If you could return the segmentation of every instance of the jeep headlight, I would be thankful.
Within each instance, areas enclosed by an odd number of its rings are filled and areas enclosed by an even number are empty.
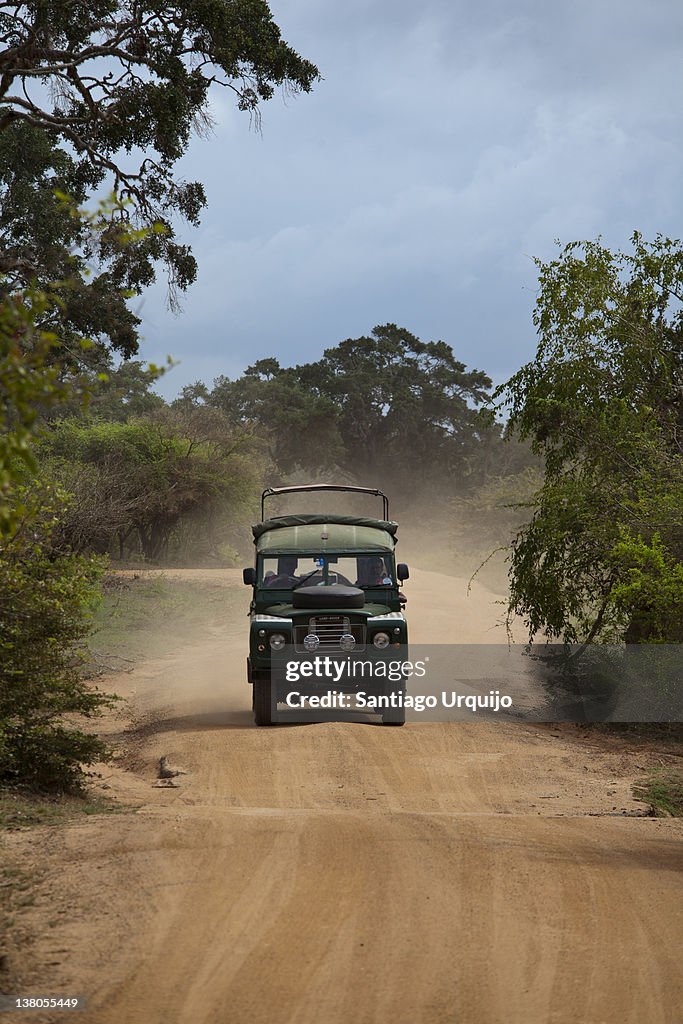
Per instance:
[[[271,650],[278,652],[284,648],[286,644],[286,639],[284,635],[280,633],[274,633],[270,635],[269,640]]]
[[[388,647],[390,643],[390,639],[389,635],[385,632],[379,632],[374,635],[373,640],[373,644],[376,648],[381,649]]]

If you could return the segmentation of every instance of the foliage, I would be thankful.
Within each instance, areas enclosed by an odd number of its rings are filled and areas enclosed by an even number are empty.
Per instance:
[[[121,423],[87,419],[71,419],[58,422],[40,442],[39,457],[44,474],[56,480],[73,495],[72,505],[59,526],[63,542],[74,550],[107,552],[116,541],[120,557],[134,535],[145,558],[154,562],[168,551],[169,543],[189,517],[198,516],[216,526],[216,536],[212,537],[214,547],[220,543],[222,520],[241,511],[252,500],[260,481],[260,465],[252,436],[247,430],[231,428],[217,410],[199,410],[192,414],[165,409],[154,416]],[[200,523],[193,519],[194,533],[201,533]]]
[[[173,362],[169,359],[167,368],[131,359],[116,364],[111,354],[99,347],[88,351],[85,360],[86,364],[80,374],[81,386],[86,394],[87,412],[91,417],[114,422],[124,422],[130,418],[148,415],[165,407],[165,400],[151,389]],[[84,410],[82,401],[75,394],[72,399],[66,401],[47,413],[47,419],[78,417]]]
[[[668,549],[656,531],[648,540],[623,528],[621,538],[614,546],[613,557],[621,572],[612,589],[612,597],[616,610],[630,619],[626,639],[630,642],[638,642],[642,639],[683,643],[683,625],[681,617],[683,606],[683,562]]]
[[[109,700],[87,687],[78,673],[82,646],[90,627],[88,610],[95,598],[101,566],[90,557],[78,557],[59,544],[59,532],[68,507],[65,496],[38,482],[35,445],[45,426],[44,417],[52,408],[80,407],[85,394],[77,378],[64,379],[59,360],[55,358],[56,336],[38,327],[36,322],[50,313],[56,300],[33,287],[0,303],[0,561],[0,780],[33,788],[78,786],[83,777],[83,766],[106,757],[106,749],[98,737],[85,733],[74,724],[73,715],[94,716]]]
[[[512,544],[510,570],[510,612],[524,615],[531,635],[540,632],[572,642],[600,636],[631,641],[683,641],[683,589],[680,582],[683,553],[683,469],[681,439],[683,424],[683,249],[680,242],[658,237],[649,244],[635,233],[632,253],[613,253],[597,242],[571,243],[549,264],[540,263],[539,294],[533,320],[540,334],[537,355],[497,392],[510,406],[510,423],[545,461],[545,481],[536,496],[537,510]]]
[[[313,472],[333,469],[352,480],[369,481],[396,489],[432,486],[441,494],[472,473],[496,430],[474,408],[486,402],[491,381],[482,371],[468,371],[445,342],[423,342],[403,328],[390,324],[375,327],[370,336],[346,340],[327,350],[319,361],[283,369],[275,359],[260,360],[235,381],[219,377],[206,400],[241,422],[256,422],[269,438],[272,458],[282,474],[299,468]]]
[[[388,324],[374,328],[371,336],[348,340],[325,352],[323,359],[301,373],[302,382],[330,397],[340,409],[339,427],[345,450],[344,467],[366,475],[385,465],[387,479],[420,485],[430,479],[465,475],[483,429],[472,406],[481,404],[487,399],[491,380],[482,371],[467,371],[464,364],[456,359],[450,346],[443,342],[422,342],[407,330]]]
[[[114,246],[110,218],[122,215],[126,208],[116,203],[104,204],[94,216],[87,216],[82,208],[99,179],[88,165],[61,149],[42,129],[21,122],[10,125],[0,135],[0,270],[3,275],[0,292],[5,297],[23,292],[28,287],[37,287],[59,298],[43,310],[38,324],[59,334],[61,355],[79,364],[84,357],[80,337],[100,340],[127,356],[136,351],[139,319],[126,305],[127,289],[138,290],[147,276],[135,268],[144,249],[140,238],[120,229]],[[90,264],[96,261],[101,265],[98,273],[90,275]]]
[[[218,378],[212,391],[207,394],[206,401],[209,406],[222,411],[236,425],[247,426],[259,432],[265,440],[270,458],[280,472],[286,474],[300,466],[314,472],[326,466],[336,466],[342,458],[343,445],[338,426],[338,409],[326,395],[317,394],[302,386],[297,368],[282,368],[275,358],[259,360],[247,369],[242,377],[233,382],[222,376]],[[314,439],[314,443],[306,444],[306,438]]]
[[[64,3],[59,0],[33,0],[4,6],[0,18],[0,271],[17,290],[36,280],[44,288],[48,281],[69,279],[70,289],[63,311],[64,332],[102,338],[127,356],[137,351],[139,319],[126,308],[121,290],[138,293],[155,279],[155,263],[161,259],[168,268],[171,300],[194,280],[197,266],[189,248],[176,240],[172,221],[178,213],[196,225],[205,202],[203,185],[174,177],[174,167],[187,149],[192,132],[207,132],[212,126],[208,103],[211,86],[232,90],[239,108],[258,118],[260,105],[281,85],[288,93],[311,90],[319,72],[283,41],[265,0],[191,0],[185,3],[115,0]],[[77,206],[108,182],[119,202],[93,240],[83,220],[62,209],[54,189],[70,195]],[[132,244],[121,236],[130,222],[149,229]],[[102,271],[88,283],[84,270],[89,258],[100,264]]]
[[[68,503],[64,494],[37,479],[36,441],[45,427],[45,417],[54,406],[77,406],[84,398],[83,382],[64,369],[74,358],[43,325],[64,300],[32,286],[8,295],[0,303],[0,592],[0,781],[32,788],[56,787],[61,789],[77,787],[84,777],[83,767],[108,756],[104,743],[76,726],[74,716],[93,717],[112,700],[86,686],[79,672],[84,640],[90,629],[89,609],[95,599],[101,567],[91,556],[77,556],[62,543]],[[79,338],[72,339],[81,353],[88,345]]]
[[[81,352],[80,359],[91,364],[90,370],[77,373],[65,369],[63,338],[39,325],[54,319],[54,310],[63,304],[59,296],[31,287],[0,302],[0,535],[11,530],[16,519],[23,512],[21,505],[10,507],[9,496],[14,483],[24,479],[25,470],[38,471],[32,445],[51,415],[78,415],[89,402],[96,411],[118,418],[150,411],[164,405],[163,399],[149,391],[151,386],[163,371],[153,365],[145,366],[139,361],[128,361],[115,368],[111,356],[98,348],[94,354],[90,344],[79,338],[73,338],[72,353]],[[68,356],[68,362],[78,361],[77,357]]]
[[[674,769],[659,769],[652,772],[644,779],[633,785],[633,794],[636,799],[650,804],[656,817],[683,817],[683,773]]]
[[[0,549],[0,769],[1,781],[39,787],[73,787],[83,779],[83,767],[106,757],[105,745],[95,736],[84,732],[73,724],[72,714],[93,718],[111,699],[86,685],[79,673],[83,644],[90,628],[88,612],[95,602],[101,566],[93,557],[76,557],[54,546],[54,536],[64,498],[58,494],[41,494],[34,491],[17,496],[25,510],[24,518]]]
[[[52,357],[56,336],[35,327],[35,320],[50,304],[48,298],[37,290],[29,290],[23,298],[15,297],[0,304],[0,536],[12,531],[17,520],[26,511],[18,501],[14,486],[26,469],[35,470],[36,466],[30,444],[41,427],[40,413],[71,398],[75,404],[81,400],[75,381],[67,383],[60,379],[59,369]]]

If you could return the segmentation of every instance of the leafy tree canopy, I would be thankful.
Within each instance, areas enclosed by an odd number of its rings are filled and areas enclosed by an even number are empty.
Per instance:
[[[212,532],[216,544],[220,533],[231,534],[226,525],[244,505],[254,501],[261,478],[258,445],[247,430],[231,428],[219,411],[214,409],[187,410],[162,408],[150,416],[137,418],[125,423],[85,418],[60,420],[40,440],[36,450],[44,478],[54,481],[72,497],[57,530],[63,546],[72,550],[109,552],[118,541],[120,555],[129,538],[134,538],[146,559],[157,560],[181,527],[194,517],[193,526],[195,531]]]
[[[4,275],[0,288],[2,296],[19,293],[31,282],[59,298],[58,304],[53,303],[39,322],[46,329],[58,328],[63,352],[69,359],[81,354],[79,341],[82,336],[107,339],[112,347],[127,355],[136,350],[139,319],[127,308],[124,290],[134,287],[135,274],[133,252],[141,254],[143,246],[139,244],[129,251],[120,237],[116,258],[103,237],[95,240],[88,218],[81,216],[76,205],[59,199],[58,194],[70,195],[79,206],[87,201],[89,189],[97,184],[86,166],[78,163],[42,131],[24,124],[17,124],[0,134],[0,270]],[[101,259],[101,271],[90,277],[89,264],[96,258]]]
[[[43,293],[29,288],[22,298],[18,296],[0,304],[0,536],[11,534],[27,512],[17,488],[27,472],[35,472],[37,467],[33,452],[33,445],[42,425],[40,415],[57,406],[64,408],[69,402],[74,409],[82,407],[83,395],[77,381],[63,382],[53,358],[56,336],[36,327],[36,320],[50,309],[51,303]]]
[[[339,409],[339,428],[344,444],[344,468],[367,476],[385,465],[387,480],[420,482],[436,476],[444,481],[453,476],[463,477],[470,470],[470,462],[484,428],[474,408],[486,401],[491,382],[485,372],[467,370],[444,341],[423,342],[404,328],[386,324],[374,328],[370,336],[347,340],[325,352],[322,361],[300,369],[300,382],[313,391],[328,396]]]
[[[445,342],[425,342],[394,324],[376,326],[370,335],[344,341],[326,351],[319,361],[285,369],[273,358],[259,360],[236,381],[218,378],[207,400],[242,421],[257,421],[269,435],[273,460],[283,474],[299,468],[325,475],[336,470],[350,478],[395,487],[429,482],[447,490],[470,473],[493,429],[485,423],[474,407],[486,401],[491,382],[484,372],[468,370]]]
[[[327,396],[313,393],[302,386],[298,374],[298,368],[281,368],[276,358],[259,361],[247,369],[242,377],[234,381],[224,377],[217,378],[206,400],[209,406],[222,410],[236,424],[250,424],[263,436],[270,459],[280,472],[285,474],[299,467],[315,472],[338,464],[342,455],[342,441],[338,427],[338,410]]]
[[[660,235],[650,243],[635,233],[631,253],[612,252],[596,241],[566,245],[557,260],[538,264],[540,288],[534,318],[539,335],[538,354],[496,393],[510,406],[511,423],[545,460],[545,481],[537,495],[537,509],[530,523],[519,533],[512,547],[510,612],[525,615],[531,635],[540,632],[572,642],[598,636],[625,637],[627,641],[683,641],[683,245]]]
[[[139,321],[126,307],[121,288],[137,294],[154,280],[156,261],[166,263],[171,299],[194,280],[197,266],[189,248],[175,239],[172,221],[178,213],[195,225],[206,200],[201,183],[183,181],[174,174],[175,165],[186,150],[192,133],[210,129],[209,90],[213,85],[233,91],[239,108],[258,118],[260,102],[269,99],[278,85],[291,92],[309,91],[318,76],[317,69],[284,42],[265,0],[191,0],[182,4],[123,0],[37,0],[4,5],[0,13],[0,269],[4,293],[32,281],[70,280],[70,291],[64,297],[63,324],[66,332],[105,339],[126,356],[136,352]],[[112,187],[116,200],[94,242],[84,221],[55,197],[55,189],[71,196],[77,205],[101,187]],[[88,260],[97,263],[99,274],[88,281],[85,273]],[[136,228],[153,228],[130,242],[129,222]]]

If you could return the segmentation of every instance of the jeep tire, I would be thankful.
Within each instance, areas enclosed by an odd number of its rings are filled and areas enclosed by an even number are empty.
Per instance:
[[[405,708],[401,707],[402,708],[387,708],[382,713],[382,725],[401,726],[405,725]]]
[[[258,726],[270,726],[274,724],[272,718],[272,684],[270,678],[264,679],[255,678],[253,684],[253,707],[255,724]]]

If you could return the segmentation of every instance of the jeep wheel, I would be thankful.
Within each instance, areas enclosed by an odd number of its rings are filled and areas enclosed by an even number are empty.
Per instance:
[[[405,725],[405,708],[401,707],[402,708],[389,708],[384,710],[382,714],[382,725],[401,726]]]
[[[255,679],[253,685],[253,705],[255,724],[258,726],[269,726],[273,724],[272,717],[272,691],[271,680],[269,679]]]

